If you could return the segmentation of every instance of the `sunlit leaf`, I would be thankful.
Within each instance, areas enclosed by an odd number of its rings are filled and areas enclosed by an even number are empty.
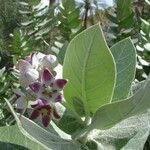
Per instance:
[[[73,109],[73,98],[77,98],[83,101],[84,107],[86,110],[84,111],[89,111],[94,112],[102,105],[110,102],[112,97],[115,81],[115,66],[113,58],[104,38],[101,28],[98,23],[96,24],[76,36],[70,43],[66,52],[65,58],[64,62],[63,73],[64,78],[68,79],[69,81],[67,85],[64,90],[64,93],[66,101],[68,102],[72,109]]]

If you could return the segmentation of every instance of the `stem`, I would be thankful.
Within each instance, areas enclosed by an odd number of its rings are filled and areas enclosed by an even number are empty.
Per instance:
[[[87,26],[87,22],[88,16],[88,12],[90,8],[90,6],[89,8],[90,4],[89,0],[85,0],[85,12],[84,23],[84,27],[86,30]]]
[[[72,139],[73,139],[83,144],[83,145],[86,144],[86,143],[88,139],[88,135],[90,131],[91,133],[91,130],[89,130],[89,126],[87,126],[81,130],[76,132],[76,133],[72,135]]]
[[[91,122],[91,118],[89,113],[88,113],[85,118],[85,121],[84,122],[87,127]]]

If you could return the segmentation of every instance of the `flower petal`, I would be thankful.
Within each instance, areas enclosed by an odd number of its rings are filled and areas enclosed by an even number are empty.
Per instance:
[[[61,93],[60,95],[58,95],[55,99],[56,102],[62,102],[63,97],[62,97]]]
[[[54,118],[58,119],[62,118],[61,117],[58,113],[55,107],[53,109],[53,114]]]
[[[27,61],[31,64],[31,56],[28,56],[24,59]]]
[[[46,127],[49,125],[51,118],[51,116],[49,115],[46,115],[42,116],[42,122],[45,128]]]
[[[42,81],[46,82],[52,80],[53,79],[53,75],[48,69],[44,69],[42,76]]]
[[[29,85],[29,81],[27,79],[24,74],[21,74],[19,77],[19,81],[20,85],[27,86]]]
[[[40,53],[42,52],[37,52],[36,55],[39,61],[41,61],[45,55],[46,54]]]
[[[33,110],[30,116],[30,119],[34,120],[35,119],[40,115],[39,111],[37,110]]]
[[[19,73],[24,73],[30,68],[32,68],[32,66],[28,61],[24,60],[20,60],[19,62],[18,60],[17,69],[21,72]]]
[[[19,98],[15,101],[16,110],[17,109],[25,109],[27,106],[27,102],[24,96],[23,96]]]
[[[41,87],[41,83],[39,82],[33,82],[35,83],[31,83],[29,86],[32,91],[36,93],[38,93],[39,92]]]
[[[21,72],[20,71],[14,67],[13,68],[9,68],[9,72],[10,71],[17,73],[17,74]]]
[[[58,65],[58,61],[56,56],[52,55],[46,55],[42,58],[41,63],[42,68],[48,68],[52,70],[54,68]]]
[[[64,86],[66,85],[67,81],[66,79],[57,79],[55,82],[58,88],[63,89]]]
[[[19,89],[12,88],[13,93],[16,95],[17,99],[21,97],[22,96],[24,96],[24,92],[23,94]]]
[[[33,82],[37,80],[39,77],[39,72],[37,70],[33,69],[29,69],[29,70],[25,72],[25,76],[29,82]]]
[[[48,101],[44,99],[41,98],[37,100],[37,105],[41,107],[47,106],[48,105]]]
[[[37,57],[37,52],[36,54],[35,52],[31,54],[31,63],[33,67],[33,68],[37,69],[39,65],[39,61]]]

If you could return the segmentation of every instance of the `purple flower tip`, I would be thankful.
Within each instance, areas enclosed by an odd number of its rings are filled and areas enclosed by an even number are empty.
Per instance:
[[[16,93],[14,93],[17,99],[21,97],[22,96]]]
[[[40,114],[38,110],[33,110],[31,114],[30,119],[33,120],[37,118]]]
[[[57,101],[55,102],[61,102],[62,100],[62,95],[58,95],[55,100]]]
[[[44,81],[48,81],[52,79],[53,78],[53,74],[47,69],[45,69],[43,73],[43,79]]]
[[[51,119],[50,115],[45,115],[43,116],[42,117],[42,122],[45,128],[46,127],[49,125]]]
[[[59,88],[63,88],[67,82],[67,80],[65,79],[58,79],[57,78],[56,83]]]
[[[53,109],[53,115],[56,119],[60,119],[61,117],[58,113],[56,109],[54,107]]]
[[[29,86],[30,88],[33,92],[38,93],[40,89],[41,84],[38,82],[33,82],[35,83],[31,83]]]
[[[48,104],[47,100],[41,98],[37,100],[37,107],[41,108],[42,107],[46,107]]]

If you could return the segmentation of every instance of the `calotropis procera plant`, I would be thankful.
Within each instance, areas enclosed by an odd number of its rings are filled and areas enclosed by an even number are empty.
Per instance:
[[[118,149],[125,150],[130,150],[134,149],[138,150],[142,150],[150,132],[150,119],[148,110],[150,107],[150,79],[148,78],[144,81],[137,84],[133,84],[135,74],[136,56],[135,49],[129,37],[121,41],[109,49],[103,35],[100,25],[96,24],[77,35],[69,44],[65,56],[63,66],[63,79],[55,79],[55,74],[52,67],[54,63],[47,63],[48,57],[45,60],[46,68],[42,64],[44,57],[40,58],[36,52],[25,60],[19,61],[15,69],[19,70],[21,76],[19,77],[20,85],[24,84],[27,89],[15,94],[17,97],[16,106],[22,106],[23,100],[32,101],[28,104],[32,106],[32,110],[30,118],[34,119],[41,115],[43,123],[48,128],[43,128],[43,127],[38,120],[33,121],[23,116],[17,116],[8,100],[6,101],[16,120],[17,124],[13,126],[0,128],[0,141],[3,141],[0,145],[3,149],[7,149],[8,147],[21,149],[22,147],[33,150],[35,149],[46,150],[44,149],[53,150],[114,150]],[[60,92],[66,83],[64,94],[65,99],[61,105],[62,96]],[[34,65],[33,60],[37,60],[38,67]],[[24,112],[24,107],[16,107],[20,110]],[[58,112],[63,113],[61,119],[60,116]],[[26,98],[27,94],[28,92],[30,97]],[[55,120],[50,120],[53,118],[60,118]],[[34,59],[35,55],[39,59]],[[22,65],[26,61],[27,65]],[[58,103],[57,107],[53,104]],[[36,101],[31,100],[36,98]]]

